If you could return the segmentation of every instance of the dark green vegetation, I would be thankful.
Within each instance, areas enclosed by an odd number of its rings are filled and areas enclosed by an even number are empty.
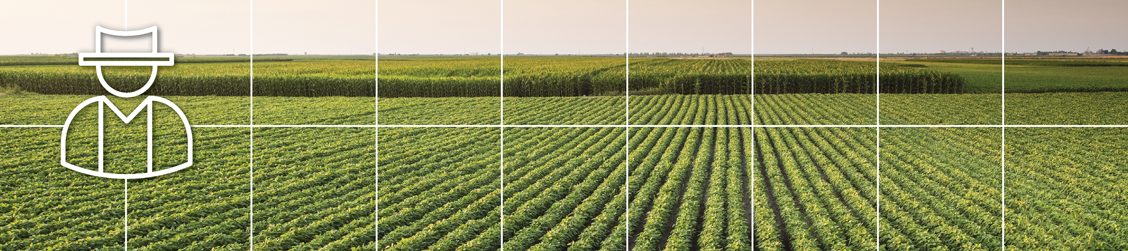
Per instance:
[[[255,62],[255,96],[373,96],[375,92],[374,83],[374,61],[338,60],[331,61],[310,60],[298,61]],[[186,64],[158,68],[158,77],[146,94],[165,96],[248,96],[250,92],[250,64],[246,62],[210,62],[212,63]],[[0,68],[0,83],[16,85],[29,92],[47,94],[109,95],[99,83],[95,68],[73,65],[17,66]],[[146,83],[151,74],[151,67],[103,67],[106,81],[117,90],[136,90]]]
[[[1128,66],[1128,58],[1115,58],[1103,59],[1093,58],[1071,59],[1057,59],[1035,58],[1007,58],[1006,66],[1050,66],[1073,67],[1087,67],[1116,66],[1121,67]],[[908,59],[904,61],[913,62],[947,63],[966,64],[976,64],[1003,65],[1002,61],[998,59]]]
[[[633,128],[627,140],[624,128],[511,128],[506,130],[505,189],[500,188],[498,128],[380,128],[380,190],[376,194],[375,128],[259,128],[255,130],[255,249],[334,247],[402,249],[475,249],[594,250],[620,250],[629,243],[637,250],[729,248],[796,249],[872,248],[876,243],[876,135],[873,128]],[[898,249],[997,249],[1000,235],[1000,131],[996,128],[884,128],[882,133],[881,246]],[[1064,247],[1122,247],[1123,233],[1111,226],[1123,223],[1118,194],[1091,181],[1113,184],[1125,171],[1115,152],[1125,144],[1120,129],[1008,129],[1008,193],[1008,243],[1015,248]],[[0,234],[5,249],[120,248],[123,238],[124,182],[91,178],[57,166],[59,128],[9,128],[0,130],[4,155],[0,162],[4,189],[17,192],[0,199]],[[249,245],[249,128],[196,128],[197,165],[174,174],[130,182],[130,247],[185,247],[244,249]],[[746,123],[748,114],[733,108],[663,112],[639,98],[638,124],[713,124]],[[813,102],[806,113],[776,105],[809,95],[778,95],[779,100],[758,100],[757,121],[805,121],[829,114],[834,102]],[[106,162],[138,172],[144,151],[138,144],[116,144]],[[176,127],[160,126],[158,141],[160,165],[178,162]],[[73,158],[84,165],[93,163],[91,123],[74,133]],[[143,125],[109,127],[113,140],[142,142]],[[727,96],[695,96],[708,107],[726,107]],[[208,100],[218,111],[243,104],[241,99]],[[500,193],[505,192],[505,232],[501,231]],[[630,176],[627,180],[624,143],[630,140]],[[866,113],[866,105],[853,108],[840,107],[838,113]],[[19,117],[30,112],[5,110],[6,119]],[[225,120],[217,117],[204,118],[200,110],[193,121]],[[630,184],[630,207],[626,206],[625,184]],[[380,200],[379,221],[375,216],[374,197]],[[376,221],[383,239],[374,240]],[[626,212],[631,214],[628,236]],[[750,236],[755,221],[755,243]]]
[[[880,209],[877,204],[876,134],[873,129],[827,128],[771,128],[756,131],[755,195],[757,207],[756,244],[766,250],[860,250],[873,249],[877,243],[877,211],[881,212],[881,248],[897,250],[943,249],[998,249],[1000,240],[999,166],[998,157],[999,134],[997,129],[974,129],[902,128],[884,129],[882,133]]]
[[[1087,58],[1067,59],[1017,59],[1007,58],[1005,66],[1006,78],[1006,93],[1086,92],[1115,92],[1128,91],[1128,59],[1091,59]],[[1002,89],[1002,61],[998,59],[909,59],[902,61],[888,61],[892,64],[920,64],[932,69],[953,73],[967,79],[967,92],[976,93],[1000,93]]]
[[[757,96],[755,125],[863,125],[875,123],[876,111],[873,95],[784,94]],[[565,125],[624,124],[623,97],[552,97],[548,98],[506,98],[506,125]],[[654,95],[631,98],[631,125],[749,125],[747,120],[690,120],[674,119],[683,116],[748,114],[752,106],[745,95]],[[299,125],[307,124],[370,125],[374,122],[373,99],[369,97],[302,98],[288,97],[255,97],[255,123],[272,122]],[[433,125],[446,123],[458,125],[498,124],[498,98],[469,98],[447,99],[419,98],[398,98],[380,100],[380,124],[385,125]],[[1008,122],[1039,124],[1053,122],[1085,124],[1103,123],[1111,124],[1128,122],[1124,116],[1095,116],[1102,114],[1125,114],[1127,104],[1116,101],[1123,98],[1119,93],[1079,93],[1075,94],[1015,94],[1015,100],[1043,101],[1040,108],[1010,115]],[[973,124],[990,123],[998,119],[983,111],[975,111],[974,116],[955,116],[969,113],[940,105],[951,100],[943,95],[888,94],[882,96],[884,104],[935,104],[924,106],[882,106],[882,124],[900,124],[915,121],[931,121],[952,124]],[[75,105],[90,97],[63,95],[23,95],[0,98],[0,124],[60,125]],[[167,97],[183,109],[193,125],[216,125],[249,124],[248,99],[244,97]],[[988,94],[961,94],[965,104],[991,109],[995,96]],[[1070,107],[1063,112],[1066,103],[1079,95],[1100,101],[1100,106]],[[133,109],[141,100],[110,98],[121,109]],[[437,107],[447,107],[461,110],[435,115],[421,112]],[[314,107],[319,112],[305,112]]]
[[[1006,128],[1007,147],[1002,147],[1002,128],[882,128],[879,136],[876,128],[633,127],[562,127],[454,128],[255,128],[252,158],[250,128],[210,128],[205,125],[249,125],[250,96],[170,96],[195,126],[196,165],[155,179],[129,180],[129,247],[146,249],[291,250],[295,249],[462,250],[646,250],[875,250],[996,250],[1002,248],[1002,179],[1006,174],[1006,242],[1009,249],[1064,249],[1117,250],[1128,249],[1124,192],[1126,130],[1111,128]],[[373,125],[378,101],[381,125],[498,125],[504,108],[506,125],[623,125],[626,121],[625,73],[623,58],[507,57],[506,91],[525,94],[498,98],[500,62],[490,58],[422,57],[381,61],[381,97],[307,97],[333,93],[375,89],[375,62],[361,58],[306,58],[293,61],[255,63],[254,123],[296,125]],[[757,60],[758,88],[754,114],[749,93],[689,95],[746,90],[747,59],[632,59],[631,89],[657,95],[629,96],[631,125],[875,125],[879,107],[873,90],[877,63],[821,60]],[[125,247],[125,181],[91,178],[58,165],[60,128],[0,128],[0,250],[117,250]],[[882,64],[882,73],[881,124],[955,124],[988,125],[1001,123],[999,90],[985,91],[1002,74],[999,64],[924,61]],[[1128,98],[1122,92],[1007,93],[1007,124],[1128,124]],[[91,96],[27,94],[0,95],[0,125],[59,125],[75,105]],[[144,124],[122,124],[108,113],[106,162],[113,172],[144,172]],[[250,80],[246,62],[185,64],[165,71],[187,91],[196,83]],[[155,132],[157,167],[183,162],[183,131],[168,111],[158,109]],[[68,155],[77,165],[96,165],[94,114],[84,110],[69,138]],[[10,66],[5,74],[57,70],[75,78],[73,88],[99,88],[91,70],[68,66]],[[1015,65],[1020,68],[1120,69],[1116,67]],[[249,92],[249,82],[234,82],[215,91]],[[118,107],[130,112],[141,99],[112,99]],[[964,80],[962,94],[920,93],[947,90]],[[385,92],[407,96],[474,96],[484,92],[483,97],[384,97]],[[145,70],[113,69],[120,79]],[[901,90],[894,85],[894,74],[904,74]],[[700,79],[714,79],[717,85],[701,85]],[[1012,84],[1012,67],[1008,65],[1008,89]],[[251,220],[252,176],[254,213]]]
[[[1128,250],[1128,231],[1122,227],[1128,223],[1128,206],[1123,187],[1128,176],[1128,161],[1123,157],[1128,150],[1128,131],[1123,128],[1018,128],[1007,130],[1007,222],[1007,249],[1082,250]]]
[[[422,57],[418,58],[394,58],[380,61],[380,97],[471,97],[500,95],[500,60],[490,57]],[[613,57],[515,57],[506,60],[505,95],[515,97],[623,95],[626,90],[626,59]],[[255,96],[375,96],[375,63],[371,60],[344,57],[333,60],[315,57],[265,57],[255,63]],[[687,59],[631,58],[631,90],[646,93],[699,94],[749,94],[752,68],[748,59]],[[757,93],[872,93],[876,91],[876,66],[870,63],[830,60],[769,60],[757,63]],[[147,94],[169,96],[245,96],[250,94],[249,63],[242,58],[214,57],[189,57],[178,65],[158,68],[159,77]],[[13,85],[34,93],[100,95],[107,93],[98,85],[94,68],[74,65],[52,65],[72,62],[69,57],[42,57],[19,64],[23,57],[6,59],[12,66],[0,69],[0,84]],[[963,93],[964,80],[957,76],[920,67],[890,67],[882,72],[884,91],[890,93]],[[149,79],[151,69],[144,67],[105,67],[106,80],[117,89],[136,90]]]
[[[861,61],[817,60],[802,59],[798,60],[766,60],[756,61],[756,94],[811,93],[876,93],[878,80],[877,63]],[[882,65],[880,75],[882,93],[963,93],[965,82],[963,78],[952,74],[919,67],[896,65]]]
[[[490,57],[392,57],[380,62],[380,97],[463,97],[496,96],[500,93],[500,60]],[[256,57],[255,96],[374,96],[375,63],[364,57],[293,56],[293,57]],[[625,59],[614,57],[513,57],[506,60],[505,95],[510,97],[622,95],[626,88]],[[631,62],[631,90],[637,94],[748,94],[750,68],[747,59],[690,59],[634,58]],[[882,93],[1001,93],[1001,61],[997,59],[911,59],[882,62]],[[876,89],[876,64],[870,61],[850,61],[803,59],[764,59],[756,61],[756,93],[767,94],[792,93],[874,93]],[[1046,59],[1010,59],[1007,63],[1007,92],[1014,93],[1125,91],[1128,80],[1127,61],[1111,59],[1058,60]],[[162,67],[150,94],[170,96],[249,96],[249,63],[245,57],[180,57],[178,66]],[[98,86],[88,84],[97,80],[93,68],[77,66],[73,57],[0,57],[0,65],[8,66],[0,70],[0,86],[15,87],[33,93],[98,95],[106,93]],[[108,67],[107,80],[120,89],[136,89],[149,77],[149,69],[142,67]]]
[[[257,140],[255,151],[254,237],[255,249],[283,250],[307,247],[330,248],[374,246],[375,149],[374,142],[334,140],[323,135],[374,138],[374,129],[319,129],[307,130],[259,129],[255,133]],[[4,136],[2,165],[4,197],[0,198],[1,228],[0,250],[40,250],[61,249],[84,250],[121,250],[125,237],[125,181],[94,178],[58,166],[58,128],[34,129],[5,129],[0,130]],[[248,250],[251,233],[250,199],[249,128],[195,128],[196,164],[188,169],[155,178],[128,181],[129,248]],[[107,162],[116,165],[144,165],[144,147],[132,146],[130,154],[107,154]],[[108,129],[108,133],[137,135],[135,128]],[[75,157],[88,163],[93,154],[77,152]],[[173,159],[178,156],[159,151],[157,159]],[[154,139],[163,146],[174,142],[169,139]],[[90,135],[74,134],[71,139],[89,139]],[[116,151],[126,150],[119,143]]]
[[[976,60],[975,62],[983,61],[985,63],[967,63],[943,61],[930,61],[908,60],[901,61],[893,60],[882,60],[882,67],[902,65],[916,65],[923,66],[928,69],[951,73],[959,76],[965,79],[964,93],[1001,93],[1002,83],[1002,67],[998,64],[987,64],[988,61],[999,62],[996,60]]]

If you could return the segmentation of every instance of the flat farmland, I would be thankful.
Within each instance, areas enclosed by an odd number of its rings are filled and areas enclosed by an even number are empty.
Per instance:
[[[130,181],[94,179],[59,166],[61,123],[75,105],[97,93],[37,94],[29,87],[0,97],[0,125],[37,125],[41,127],[0,127],[0,250],[114,250],[128,247],[153,249],[300,250],[692,250],[819,250],[870,249],[1001,250],[1004,225],[1008,249],[1125,249],[1123,200],[1118,181],[1125,174],[1123,129],[1111,128],[1001,128],[1001,94],[977,91],[988,72],[972,76],[946,70],[959,62],[924,62],[925,66],[901,66],[881,78],[900,81],[878,97],[874,62],[836,62],[824,60],[763,60],[753,72],[747,59],[648,59],[632,62],[631,74],[639,74],[629,97],[618,91],[623,59],[593,58],[555,65],[534,57],[514,61],[513,93],[501,98],[496,72],[501,63],[481,58],[460,61],[447,58],[381,62],[381,80],[397,81],[377,98],[372,60],[264,61],[263,96],[224,95],[191,93],[208,88],[182,84],[165,96],[184,109],[193,128],[196,162],[191,168],[160,177]],[[1007,93],[1007,125],[1124,125],[1128,108],[1120,91]],[[113,145],[105,156],[118,173],[144,171],[144,125],[118,123],[105,128]],[[184,129],[175,127],[167,109],[154,109],[157,165],[168,166],[183,161]],[[244,84],[235,60],[202,60],[168,72],[182,80],[197,77],[192,71],[212,71],[219,76],[203,84],[235,88]],[[96,164],[96,124],[80,123],[70,131],[67,156],[84,168]],[[32,78],[40,74],[63,80],[83,74],[81,69],[55,69],[52,61],[38,65],[10,65],[0,76]],[[121,109],[133,109],[138,100],[111,98]],[[371,87],[372,92],[338,96],[336,92]],[[96,113],[84,110],[79,120],[93,119]],[[295,93],[272,85],[304,87]],[[757,73],[755,90],[747,82],[751,73]],[[443,71],[446,62],[461,69]],[[253,104],[255,127],[249,126]]]

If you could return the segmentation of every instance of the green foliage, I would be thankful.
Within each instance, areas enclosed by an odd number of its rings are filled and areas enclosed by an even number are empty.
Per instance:
[[[14,86],[10,84],[6,86],[0,86],[0,96],[7,95],[19,95],[27,93],[28,92],[23,91],[19,86]]]
[[[882,64],[880,70],[880,79],[878,79],[877,63],[861,61],[816,60],[763,60],[755,62],[756,68],[755,76],[756,86],[755,94],[821,93],[877,93],[877,84],[880,80],[882,93],[962,93],[966,82],[963,78],[953,74],[919,67],[909,67],[893,64]]]
[[[1094,59],[1090,58],[1080,59],[1015,59],[1007,58],[1005,69],[1006,93],[1088,92],[1115,92],[1128,91],[1128,72],[1123,67],[1128,65],[1123,59]],[[966,79],[965,93],[1001,93],[1003,89],[1003,68],[1001,59],[909,59],[901,61],[882,62],[883,70],[886,65],[902,65],[906,63],[927,65],[929,69],[952,73]]]
[[[1002,244],[1000,156],[1007,153],[1007,245],[1013,249],[1128,249],[1121,226],[1128,220],[1120,185],[1124,175],[1124,129],[1008,128],[1005,153],[998,128],[881,128],[880,169],[877,173],[878,134],[871,128],[637,127],[576,127],[572,128],[505,128],[504,167],[498,128],[379,128],[379,150],[375,146],[376,128],[254,128],[254,231],[249,227],[249,128],[196,128],[196,166],[166,176],[129,182],[130,247],[156,249],[246,249],[252,245],[247,237],[253,234],[255,249],[496,250],[654,250],[874,250],[998,250]],[[122,248],[124,183],[92,178],[58,167],[58,128],[0,128],[0,187],[10,192],[0,199],[0,250]],[[851,95],[785,94],[757,96],[756,114],[750,114],[746,95],[662,95],[631,98],[632,123],[642,125],[725,125],[757,123],[772,124],[865,123],[852,115],[872,115],[874,104]],[[1119,93],[1014,94],[1014,102],[1045,103],[1037,109],[1013,115],[1018,122],[1038,115],[1051,122],[1081,113],[1110,118],[1126,110]],[[0,114],[3,122],[62,107],[66,112],[86,96],[32,95],[0,98]],[[537,103],[553,108],[610,107],[622,98],[536,97],[507,99],[525,103],[520,109],[537,110]],[[382,100],[381,113],[418,109],[419,102],[479,102],[472,98],[443,99],[391,98]],[[913,111],[882,112],[883,121],[945,118],[948,109],[905,106]],[[157,127],[158,156],[183,156],[174,149],[184,143],[175,127]],[[126,171],[139,171],[140,143],[112,146],[108,161],[133,164]],[[507,120],[580,122],[568,119],[576,113],[507,113]],[[246,98],[212,97],[199,114],[235,109],[246,104]],[[321,104],[329,98],[257,97],[262,100],[301,107]],[[138,127],[111,126],[109,141],[137,140]],[[91,123],[72,133],[75,145],[96,142]],[[94,163],[96,150],[86,146],[67,151],[78,162]],[[888,98],[933,103],[934,95],[887,94]],[[333,116],[372,118],[371,109],[341,110]],[[404,124],[427,124],[429,120],[405,115],[390,115]],[[1055,105],[1083,99],[1095,101],[1094,109]],[[333,102],[371,104],[371,97],[333,98]],[[593,115],[598,122],[622,119],[620,111]],[[25,102],[55,100],[28,110]],[[161,165],[175,163],[178,158],[161,158]],[[989,97],[993,94],[964,94],[969,97]]]
[[[1127,131],[1123,128],[1017,128],[1007,130],[1007,183],[1006,198],[1007,214],[1006,223],[1007,249],[1108,250],[1122,250],[1128,248],[1128,235],[1123,226],[1128,223],[1128,207],[1123,203],[1125,196],[1120,187],[1126,185],[1123,181],[1128,174],[1123,167],[1128,166],[1124,156],[1128,143],[1123,136]]]
[[[916,61],[910,60],[900,61],[882,59],[882,66],[901,65],[922,65],[932,70],[951,73],[961,77],[965,79],[964,93],[1001,93],[1002,89],[1002,67],[997,64],[980,64],[958,63],[954,62],[950,63],[946,62]]]
[[[747,94],[751,91],[749,87],[751,67],[750,61],[746,59],[676,59],[654,58],[631,59],[630,82],[631,90],[644,90],[650,88],[659,88],[673,93],[684,94]]]
[[[1010,58],[1008,57],[1004,63],[1008,66],[1039,66],[1062,67],[1123,67],[1128,66],[1128,62],[1126,62],[1122,59],[1094,59],[1090,58],[1076,59],[1040,59]],[[1002,65],[1003,61],[999,59],[908,59],[904,61],[917,62],[942,63],[977,64]]]
[[[404,59],[380,60],[377,66],[372,60],[344,57],[266,57],[255,61],[254,90],[255,96],[285,96],[308,97],[333,96],[375,96],[379,85],[380,97],[481,97],[502,95],[513,97],[581,96],[624,95],[628,89],[626,59],[614,57],[516,57],[505,60],[505,80],[502,84],[500,60],[490,57],[426,57],[408,60]],[[629,90],[651,93],[706,94],[749,94],[752,67],[748,59],[688,59],[640,58],[631,60]],[[824,60],[769,60],[756,62],[756,93],[770,94],[793,93],[874,93],[877,80],[874,66],[864,62]],[[250,63],[241,58],[190,57],[174,66],[158,68],[158,77],[147,94],[169,96],[245,96],[251,93]],[[43,57],[51,60],[28,57],[30,62],[19,64],[23,58],[9,59],[13,66],[0,68],[0,83],[13,84],[32,92],[47,94],[106,95],[99,83],[93,67],[82,67],[61,61],[67,57]],[[882,86],[885,93],[959,93],[963,91],[964,79],[945,73],[921,68],[890,65],[882,69]],[[145,83],[151,75],[148,67],[105,67],[106,81],[119,90],[135,90]],[[378,67],[380,80],[374,80]]]
[[[1010,93],[1039,93],[1062,92],[1128,92],[1128,68],[1118,67],[1087,67],[1011,66],[1008,61],[1006,68],[1006,80],[1005,92]]]

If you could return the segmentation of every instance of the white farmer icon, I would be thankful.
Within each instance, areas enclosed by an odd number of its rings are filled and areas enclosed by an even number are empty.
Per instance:
[[[193,165],[193,143],[191,127],[183,111],[169,100],[155,96],[147,96],[136,109],[126,116],[106,96],[98,96],[86,100],[79,104],[68,116],[63,127],[61,139],[61,154],[60,163],[65,167],[78,172],[99,177],[117,179],[134,179],[154,177],[178,171]],[[158,66],[174,66],[174,53],[158,53],[158,35],[156,26],[138,30],[128,31],[112,30],[97,26],[95,36],[95,53],[79,53],[79,66],[96,66],[98,79],[103,88],[115,96],[125,98],[137,97],[151,87],[156,76]],[[106,105],[119,118],[126,123],[130,123],[143,109],[147,109],[147,173],[122,174],[104,172],[103,158],[104,154],[104,133],[103,112]],[[187,137],[187,160],[183,163],[167,169],[153,171],[153,102],[161,103],[173,109],[182,121]],[[77,166],[68,162],[67,157],[67,133],[75,116],[84,108],[94,103],[98,104],[98,165],[96,170]],[[106,82],[102,72],[102,66],[152,66],[152,72],[146,84],[136,91],[124,92],[115,89]],[[116,36],[137,36],[151,33],[152,39],[152,53],[102,53],[102,34]],[[114,61],[88,60],[87,58],[131,59],[142,58],[153,60],[140,61],[128,60]]]

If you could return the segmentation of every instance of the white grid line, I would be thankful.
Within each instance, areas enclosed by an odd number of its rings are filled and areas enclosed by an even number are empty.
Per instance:
[[[250,161],[250,250],[253,250],[254,232],[254,183],[253,179],[254,165],[254,128],[420,128],[501,128],[501,145],[502,232],[504,227],[504,128],[627,128],[628,137],[626,151],[628,168],[627,183],[627,218],[629,214],[629,129],[633,127],[650,128],[876,128],[878,137],[876,142],[877,172],[878,176],[877,185],[877,245],[880,250],[880,128],[1000,128],[1002,133],[1000,162],[1002,179],[1001,210],[1002,227],[1001,246],[1005,251],[1005,208],[1005,149],[1005,128],[1128,128],[1128,125],[1006,125],[1005,110],[1005,0],[1002,0],[1002,60],[1001,125],[880,125],[880,0],[877,0],[877,63],[878,81],[876,99],[877,116],[875,125],[755,125],[754,98],[755,87],[754,60],[754,0],[751,8],[752,16],[752,72],[749,95],[751,100],[750,120],[754,125],[633,125],[629,122],[629,0],[627,2],[627,50],[625,56],[627,63],[626,109],[625,113],[627,124],[621,125],[504,125],[504,50],[499,55],[501,62],[501,124],[497,125],[379,125],[378,50],[378,38],[376,44],[376,68],[375,125],[255,125],[253,121],[254,96],[253,49],[253,0],[250,0],[250,50],[250,104],[249,125],[192,125],[193,128],[250,128]],[[128,249],[128,179],[125,183],[125,248]],[[378,223],[378,209],[379,135],[376,129],[376,184],[377,188],[376,213]],[[0,125],[0,128],[62,128],[64,125]],[[754,162],[749,160],[749,177],[750,196],[754,199]],[[504,0],[501,7],[502,48],[504,48]],[[755,216],[753,207],[752,227],[750,237],[755,247]],[[756,133],[752,132],[750,143],[754,150]],[[376,0],[377,24],[378,31],[378,0]],[[378,224],[376,224],[376,238],[379,239]],[[124,20],[127,28],[128,20],[127,14]],[[500,243],[504,249],[504,235]],[[128,12],[128,0],[124,9]],[[629,225],[626,231],[629,237]]]
[[[880,240],[881,232],[881,181],[881,175],[880,164],[881,156],[880,151],[881,140],[880,113],[881,109],[880,102],[881,89],[880,74],[880,15],[880,0],[876,0],[876,63],[876,81],[877,81],[875,98],[876,102],[875,106],[876,110],[875,118],[876,128],[875,150],[876,174],[876,217],[875,221],[876,241],[876,250],[881,250],[881,244]]]
[[[625,0],[625,38],[624,47],[625,69],[625,123],[626,127],[625,132],[625,143],[624,148],[625,156],[625,201],[625,234],[624,242],[627,250],[631,250],[630,241],[630,216],[629,212],[630,204],[630,145],[630,105],[630,84],[629,86],[630,76],[629,70],[630,64],[630,48],[629,44],[630,30],[630,18],[629,14],[630,6],[629,4],[630,0]]]
[[[499,71],[500,75],[499,82],[500,89],[499,128],[499,137],[500,153],[499,157],[500,183],[499,189],[500,201],[499,226],[500,230],[499,239],[500,250],[504,251],[504,242],[505,238],[504,231],[504,203],[505,199],[504,195],[505,191],[504,168],[505,168],[504,157],[504,130],[505,126],[504,111],[504,57],[505,53],[504,46],[504,0],[499,0],[499,52]]]
[[[311,128],[623,128],[627,127],[636,128],[1128,128],[1128,124],[1124,125],[890,125],[885,125],[252,125],[191,125],[192,128]],[[62,128],[62,125],[0,125],[0,128]]]
[[[750,244],[754,250],[756,246],[755,233],[756,220],[755,213],[755,168],[755,129],[750,132],[749,147],[747,151],[753,153],[747,155],[746,160],[748,163],[748,184],[750,204],[750,232],[749,236]],[[754,10],[755,0],[750,0],[750,25],[751,29],[750,46],[750,77],[749,96],[750,100],[749,123],[755,126],[755,101],[754,96],[755,88],[755,65],[754,67],[755,59],[755,31]]]
[[[249,139],[249,202],[249,225],[250,231],[248,231],[249,237],[249,250],[254,251],[254,127],[255,129],[253,112],[254,104],[254,71],[253,53],[254,23],[253,24],[254,17],[253,12],[254,9],[253,0],[249,0],[249,58],[249,69],[250,73],[249,80],[249,122],[250,126]]]
[[[376,115],[372,115],[377,118],[375,125],[380,125],[380,31],[380,0],[374,0],[376,3],[376,10],[374,10],[374,20],[376,20],[376,24],[372,33],[376,34],[376,39],[374,39],[374,52],[371,56],[376,57],[376,62],[371,63],[377,67],[372,71],[376,71],[376,78],[373,79],[373,85],[376,90],[376,94],[373,98],[376,103]],[[380,250],[380,128],[376,128],[374,134],[374,142],[376,142],[376,164],[376,172],[373,177],[376,178],[376,198],[372,198],[376,207],[373,213],[376,217],[376,221],[372,223],[375,232],[372,237],[376,243],[376,249]]]
[[[124,185],[125,183],[124,189],[125,193],[124,194],[125,201],[124,206],[124,226],[125,224],[124,231],[124,250],[128,250],[128,244],[129,236],[128,229],[129,231],[128,216],[128,179],[124,179]]]
[[[128,227],[128,179],[125,179],[124,214],[124,250],[128,250],[128,238],[129,240]],[[150,172],[152,167],[151,163],[152,161],[152,140],[151,123],[148,127],[149,129],[148,136],[149,140],[148,145],[149,149],[148,153],[148,157]],[[99,168],[103,168],[101,161],[103,156],[102,152],[102,135],[103,125],[99,124]],[[128,30],[128,0],[124,0],[124,13],[123,11],[124,21],[123,30]],[[150,104],[148,115],[150,124],[152,121],[152,110]],[[104,105],[100,103],[99,119],[99,123],[102,123],[101,119],[102,113],[101,109]],[[152,49],[154,52],[158,49],[154,47]],[[157,37],[151,38],[156,42]]]
[[[1006,247],[1005,236],[1006,231],[1005,224],[1006,207],[1005,200],[1005,190],[1006,192],[1005,181],[1006,174],[1005,153],[1006,149],[1005,144],[1006,127],[1002,127],[1001,129],[1000,161],[1001,173],[1001,224],[1001,250],[1005,251]],[[1001,55],[1001,87],[1001,125],[1006,125],[1005,108],[1005,56],[1006,52],[1005,47],[1005,0],[1001,0]]]
[[[0,125],[0,128],[62,128],[65,126],[61,125]]]

